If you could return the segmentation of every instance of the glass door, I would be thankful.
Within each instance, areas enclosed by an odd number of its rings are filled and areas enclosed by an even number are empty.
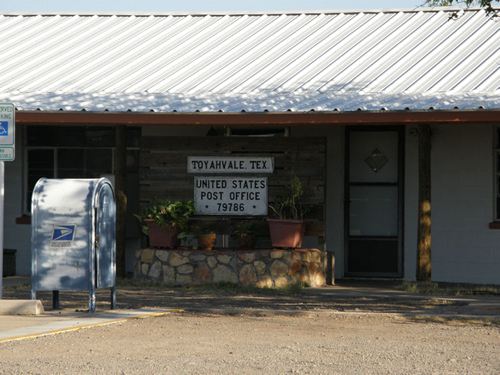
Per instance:
[[[382,129],[378,130],[355,128],[347,131],[346,175],[346,218],[345,222],[346,230],[346,275],[356,276],[400,277],[402,273],[402,190],[402,134],[399,128]]]

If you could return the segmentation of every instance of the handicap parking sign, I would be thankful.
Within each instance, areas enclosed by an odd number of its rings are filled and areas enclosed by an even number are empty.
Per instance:
[[[8,121],[0,121],[0,136],[8,136],[8,125],[9,125]]]
[[[15,157],[15,108],[13,104],[9,103],[0,103],[0,161],[13,161]]]

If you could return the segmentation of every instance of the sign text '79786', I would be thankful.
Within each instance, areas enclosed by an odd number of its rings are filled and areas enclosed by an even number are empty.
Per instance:
[[[267,193],[267,177],[228,177],[200,176],[195,178],[194,185],[194,201],[196,214],[201,215],[216,215],[263,216],[267,215],[268,200]]]

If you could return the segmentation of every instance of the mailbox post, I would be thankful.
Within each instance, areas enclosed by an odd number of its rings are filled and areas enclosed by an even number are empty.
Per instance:
[[[13,161],[15,157],[15,106],[11,103],[0,103],[0,299],[2,299],[3,293],[3,239],[4,209],[4,180],[5,168],[4,161]]]
[[[41,178],[35,186],[32,198],[32,285],[31,298],[36,299],[36,291],[53,291],[53,307],[58,308],[60,290],[76,291],[87,290],[89,294],[89,312],[95,312],[95,291],[99,288],[110,288],[111,296],[111,309],[116,306],[116,295],[115,291],[116,271],[115,259],[116,247],[115,238],[116,208],[113,187],[108,179],[51,179]]]

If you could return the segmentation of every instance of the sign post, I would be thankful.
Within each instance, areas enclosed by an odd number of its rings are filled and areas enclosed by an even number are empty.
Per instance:
[[[13,161],[15,157],[15,108],[13,104],[9,103],[0,103],[0,300],[3,296],[3,255],[4,251],[3,247],[4,221],[4,180],[5,168],[4,161]]]
[[[4,162],[0,160],[0,299],[4,298],[3,297],[3,255],[4,251],[3,246],[3,241],[4,207]]]

